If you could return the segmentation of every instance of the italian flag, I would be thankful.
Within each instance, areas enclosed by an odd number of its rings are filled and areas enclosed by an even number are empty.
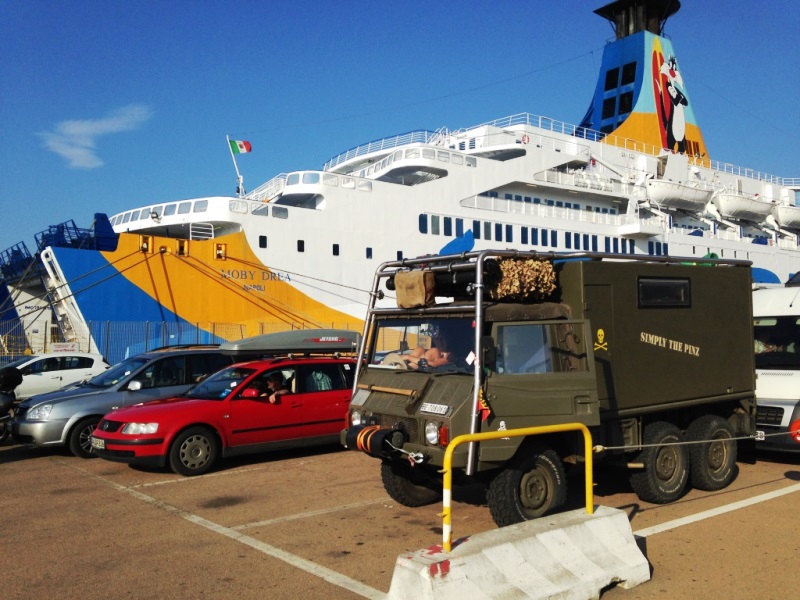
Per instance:
[[[234,154],[247,153],[251,152],[252,147],[249,141],[243,141],[229,140],[230,145],[231,149]]]

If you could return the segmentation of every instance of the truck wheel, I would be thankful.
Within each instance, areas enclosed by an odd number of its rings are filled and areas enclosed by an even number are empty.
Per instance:
[[[540,517],[560,507],[566,501],[567,489],[566,476],[562,462],[556,452],[540,444],[522,447],[524,454],[519,454],[513,459],[508,467],[502,471],[492,480],[487,493],[487,501],[491,515],[496,524],[501,527]]]
[[[686,445],[677,445],[684,441],[683,433],[673,424],[666,422],[652,422],[645,427],[643,443],[653,447],[645,447],[635,460],[644,464],[644,468],[630,477],[630,483],[638,498],[644,501],[657,504],[666,504],[679,498],[685,489],[689,474],[689,454]]]
[[[78,422],[72,429],[69,434],[68,441],[68,446],[71,453],[76,456],[82,458],[92,458],[96,456],[91,445],[91,437],[94,430],[99,423],[101,417],[88,417]]]
[[[732,482],[736,475],[737,446],[733,438],[735,434],[733,427],[727,420],[715,415],[704,415],[691,423],[685,435],[690,442],[712,440],[707,443],[689,445],[689,451],[691,470],[691,483],[695,488],[706,491],[715,491],[726,487]]]
[[[418,507],[428,505],[441,500],[442,496],[442,489],[434,487],[433,481],[427,480],[419,471],[419,467],[413,468],[401,462],[381,462],[381,476],[384,487],[389,496],[401,505],[409,507]]]
[[[169,453],[169,465],[173,472],[186,476],[194,476],[204,474],[212,468],[220,452],[220,446],[215,434],[205,427],[192,427],[178,435],[171,445]]]

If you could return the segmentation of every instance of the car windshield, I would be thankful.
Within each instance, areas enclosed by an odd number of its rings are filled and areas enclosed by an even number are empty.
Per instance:
[[[144,365],[148,363],[151,359],[144,357],[137,356],[127,359],[88,381],[86,385],[99,388],[108,388],[118,383],[137,371]]]
[[[37,355],[30,355],[12,362],[4,366],[7,367],[15,367],[15,368],[40,357]]]
[[[754,322],[755,352],[755,363],[757,368],[766,369],[800,368],[800,318],[793,316],[777,316],[773,317],[755,317]]]
[[[226,398],[235,388],[254,373],[257,369],[236,366],[232,366],[216,373],[197,385],[186,393],[187,397],[196,399],[219,400]]]
[[[474,318],[439,317],[435,318],[424,318],[379,320],[376,324],[376,333],[369,357],[369,364],[376,367],[389,369],[472,373],[474,361]]]

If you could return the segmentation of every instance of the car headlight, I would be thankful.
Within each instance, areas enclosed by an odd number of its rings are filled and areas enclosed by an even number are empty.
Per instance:
[[[429,444],[434,445],[438,444],[439,440],[439,424],[435,422],[428,422],[425,427],[425,436],[426,440]]]
[[[357,426],[361,425],[362,421],[362,413],[358,410],[354,410],[351,414],[350,419],[351,417],[351,422],[352,426]]]
[[[132,435],[147,434],[153,434],[157,432],[159,424],[157,423],[138,423],[132,422],[130,423],[126,423],[121,430],[122,434]]]
[[[26,418],[30,420],[47,420],[53,408],[53,404],[42,404],[44,405],[39,405],[31,409],[27,412]]]

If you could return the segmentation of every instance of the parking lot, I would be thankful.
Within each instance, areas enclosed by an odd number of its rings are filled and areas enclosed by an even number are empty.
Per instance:
[[[290,598],[319,599],[381,598],[388,592],[396,558],[400,553],[441,544],[440,505],[412,509],[396,505],[382,489],[377,460],[333,447],[271,454],[226,461],[219,469],[203,477],[183,478],[166,471],[146,471],[97,459],[83,460],[55,450],[36,450],[8,444],[1,446],[0,543],[9,573],[0,595],[4,598]],[[608,599],[699,597],[740,598],[783,598],[792,596],[800,560],[800,545],[793,525],[800,496],[800,458],[756,455],[751,462],[741,462],[739,476],[730,488],[714,493],[691,491],[677,503],[662,506],[643,503],[632,494],[623,472],[597,469],[594,503],[626,510],[653,572],[651,581],[631,590],[611,589],[602,595]],[[452,518],[454,539],[495,528],[479,489],[457,489]],[[582,508],[582,472],[571,477],[570,508]]]

